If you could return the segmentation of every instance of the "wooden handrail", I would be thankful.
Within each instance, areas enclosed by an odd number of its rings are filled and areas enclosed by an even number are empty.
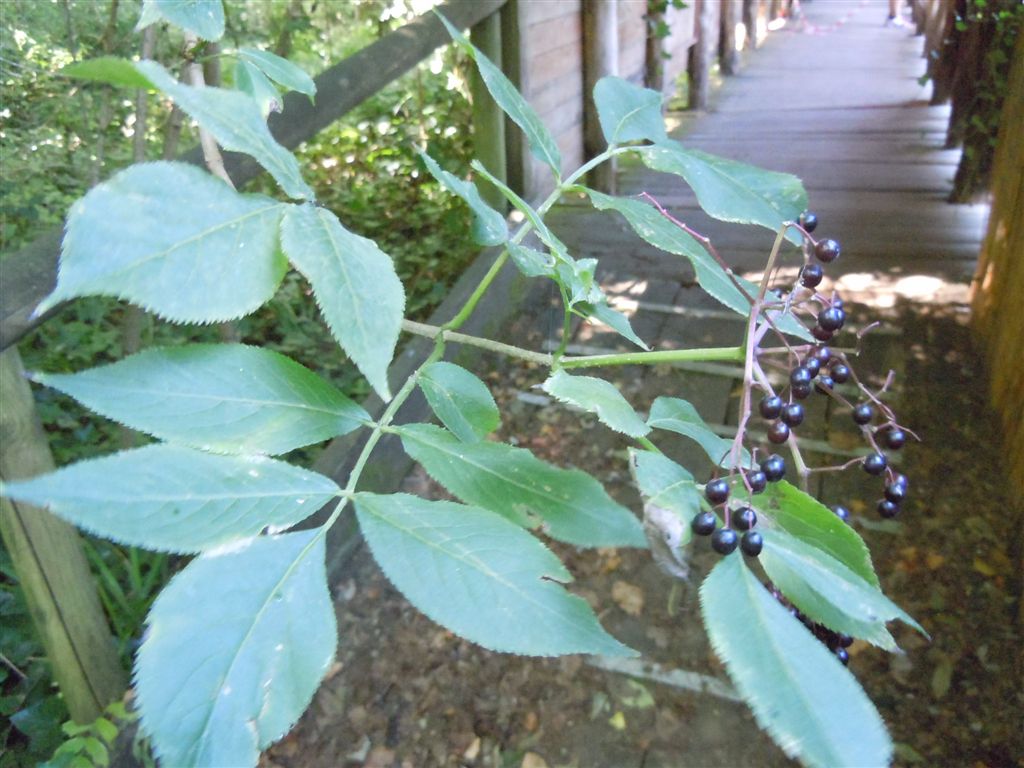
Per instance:
[[[309,139],[405,73],[451,39],[438,18],[429,11],[323,72],[315,78],[318,94],[314,105],[302,94],[291,92],[284,98],[284,111],[271,116],[267,124],[278,142],[290,150]],[[56,309],[39,318],[31,318],[31,312],[54,287],[62,233],[61,228],[55,228],[0,262],[0,351],[4,350],[51,316]],[[508,0],[450,0],[438,9],[459,29],[472,27],[500,10]],[[241,185],[260,174],[263,170],[249,155],[225,153],[225,167],[235,183]],[[182,161],[203,166],[202,151],[198,147],[178,157]]]

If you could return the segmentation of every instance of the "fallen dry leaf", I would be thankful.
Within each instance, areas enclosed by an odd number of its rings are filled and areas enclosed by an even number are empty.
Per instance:
[[[524,756],[520,768],[549,768],[548,763],[541,757],[535,753],[531,752],[524,753]]]
[[[638,616],[642,613],[644,605],[644,595],[642,590],[636,586],[620,580],[614,583],[612,589],[612,599],[623,611],[632,616]]]

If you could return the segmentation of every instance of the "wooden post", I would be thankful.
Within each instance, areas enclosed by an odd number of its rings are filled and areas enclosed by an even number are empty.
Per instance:
[[[662,93],[664,89],[664,46],[663,39],[656,34],[657,28],[664,23],[665,15],[659,11],[649,11],[646,17],[647,27],[644,73],[644,86]]]
[[[740,62],[736,44],[736,27],[740,20],[736,0],[723,0],[720,4],[721,13],[719,51],[720,68],[724,75],[734,75],[738,73]]]
[[[475,66],[471,82],[473,131],[475,156],[495,177],[504,182],[508,180],[505,135],[505,115],[490,95]],[[502,39],[501,16],[495,12],[470,29],[470,41],[498,67],[502,68]],[[480,185],[481,195],[492,207],[505,213],[507,202],[499,190],[488,184]]]
[[[10,554],[35,625],[72,718],[81,724],[95,720],[109,703],[122,697],[127,682],[94,587],[94,583],[75,529],[42,509],[0,498],[0,533]],[[33,399],[15,346],[0,354],[0,475],[5,480],[26,478],[53,470],[53,460],[36,414]]]
[[[603,136],[592,96],[594,87],[601,77],[618,75],[619,52],[618,39],[618,15],[617,0],[586,0],[582,5],[583,37],[584,105],[584,149],[587,159],[592,158],[605,149],[606,142]],[[598,190],[610,193],[615,192],[615,160],[602,164],[590,174],[589,183]]]
[[[690,49],[689,62],[689,109],[705,110],[708,106],[711,78],[711,71],[715,58],[718,42],[715,38],[714,32],[718,25],[720,4],[714,0],[699,0],[696,11],[696,41]]]

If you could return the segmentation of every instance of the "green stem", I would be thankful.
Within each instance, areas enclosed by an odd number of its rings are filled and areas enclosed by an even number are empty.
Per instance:
[[[509,252],[506,248],[497,258],[457,315],[444,325],[445,329],[456,329],[462,326],[468,319],[485,293],[508,259]],[[532,225],[527,223],[521,231]]]
[[[664,363],[687,361],[729,361],[742,362],[744,358],[744,346],[732,347],[702,348],[583,356],[561,359],[561,367],[568,369],[600,366],[623,365],[650,365]]]

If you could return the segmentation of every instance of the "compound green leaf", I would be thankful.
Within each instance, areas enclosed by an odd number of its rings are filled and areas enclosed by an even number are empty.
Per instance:
[[[873,587],[879,587],[879,582],[871,561],[869,550],[859,535],[818,500],[785,481],[770,483],[765,491],[748,499],[748,503],[755,508],[760,518],[783,530],[791,536],[824,552],[840,562]],[[733,490],[737,495],[746,496],[745,489],[740,485]]]
[[[193,553],[259,534],[265,528],[282,531],[311,515],[340,491],[330,478],[262,456],[221,456],[174,445],[156,444],[76,463],[37,478],[0,485],[0,490],[6,496],[43,507],[88,532],[134,546],[180,553]]]
[[[287,733],[307,706],[333,660],[337,642],[336,616],[326,584],[324,530],[317,529],[271,537],[260,537],[197,557],[169,583],[154,603],[147,620],[148,628],[137,658],[135,677],[142,726],[163,766],[256,766],[260,752]]]
[[[647,242],[664,251],[685,257],[692,265],[695,275],[703,290],[725,306],[742,315],[749,315],[752,304],[751,299],[758,294],[758,286],[735,274],[729,275],[696,239],[664,216],[653,206],[640,200],[614,197],[587,188],[587,193],[598,210],[614,210],[621,213],[636,233]],[[766,313],[781,331],[808,340],[812,340],[810,333],[793,314],[773,310]],[[746,294],[737,287],[736,282],[742,285]]]
[[[311,284],[318,304],[334,336],[372,386],[385,401],[391,398],[386,371],[393,358],[404,312],[405,294],[390,257],[378,248],[373,241],[348,231],[331,211],[309,205],[290,207],[282,224],[282,245],[289,259]]]
[[[758,723],[788,755],[814,768],[859,768],[890,765],[893,746],[881,717],[852,674],[805,628],[777,602],[737,555],[720,560],[700,588],[701,611],[711,643],[741,695],[751,707]]]
[[[494,651],[540,656],[586,653],[628,657],[636,654],[604,631],[586,602],[561,586],[573,578],[550,550],[523,529],[493,512],[450,502],[425,500],[407,494],[379,495],[360,493],[355,500],[360,527],[377,562],[394,585],[425,615],[462,637]]]
[[[162,19],[193,33],[204,40],[213,41],[219,40],[223,36],[225,27],[225,19],[222,0],[143,0],[142,13],[136,29],[142,29]]]
[[[455,364],[442,361],[431,364],[421,371],[417,381],[433,411],[446,427],[464,442],[476,442],[494,431],[500,424],[500,415],[496,404],[486,384],[467,370]]]
[[[60,69],[57,74],[76,79],[106,83],[116,86],[148,90],[154,89],[153,84],[136,70],[134,62],[122,58],[111,56],[104,56],[72,63]]]
[[[594,89],[594,99],[603,135],[610,146],[636,140],[648,140],[652,142],[668,141],[662,110],[662,95],[656,91],[637,86],[621,78],[611,76],[600,79]]]
[[[264,119],[272,112],[280,112],[282,108],[282,101],[281,94],[271,81],[254,65],[244,59],[240,59],[236,62],[235,73],[235,87],[255,100],[258,104]]]
[[[220,145],[227,150],[245,153],[253,157],[263,168],[267,170],[290,197],[310,200],[316,196],[302,178],[298,162],[294,156],[274,139],[269,130],[259,105],[252,97],[239,91],[213,87],[195,87],[184,85],[171,75],[158,63],[148,60],[136,62],[135,67],[162,92],[168,96],[203,128],[209,131]]]
[[[594,304],[585,304],[578,307],[589,319],[598,321],[614,330],[620,335],[645,350],[650,350],[649,346],[635,333],[627,316],[611,307],[604,300]]]
[[[555,277],[555,261],[544,252],[509,241],[506,246],[515,264],[526,277]]]
[[[861,638],[889,651],[897,650],[895,641],[886,629],[886,622],[897,618],[923,632],[919,625],[876,587],[865,581],[843,564],[823,551],[787,534],[783,530],[767,528],[762,522],[764,547],[759,560],[771,580],[795,606],[812,619],[838,632]]]
[[[126,299],[174,322],[207,323],[235,319],[253,311],[272,297],[288,266],[277,247],[283,205],[264,196],[239,194],[217,178],[184,163],[158,162],[132,166],[93,188],[73,206],[68,217],[55,290],[34,310],[37,316],[63,301],[80,296],[101,295]]]
[[[790,174],[774,172],[697,150],[688,150],[676,142],[668,141],[652,147],[645,147],[637,150],[643,162],[653,170],[669,173],[682,177],[693,189],[701,206],[710,216],[723,221],[761,225],[777,233],[785,221],[795,222],[808,205],[807,194],[799,178]],[[802,243],[802,237],[795,229],[786,234],[789,240],[798,245]]]
[[[550,166],[556,179],[560,178],[562,161],[559,149],[553,137],[535,112],[505,75],[458,30],[457,30],[444,16],[438,13],[453,40],[473,58],[477,65],[481,77],[489,92],[496,103],[524,132],[533,155]]]
[[[580,546],[646,546],[640,524],[629,510],[613,501],[595,479],[580,471],[557,468],[538,459],[526,450],[491,442],[464,443],[448,432],[432,425],[412,424],[398,428],[406,452],[423,466],[432,477],[465,502],[497,513],[521,526],[529,528],[541,527],[544,532],[556,539]]]
[[[72,374],[35,374],[35,380],[64,392],[96,412],[158,438],[216,452],[278,454],[347,433],[372,420],[366,412],[330,384],[288,357],[268,350],[237,344],[199,344],[149,349],[115,363]]]
[[[442,169],[433,158],[421,151],[419,154],[427,169],[438,182],[469,205],[474,217],[472,232],[474,241],[480,245],[491,246],[502,244],[507,241],[509,236],[508,229],[504,216],[492,208],[482,199],[475,184],[467,180],[463,180]]]
[[[690,521],[701,509],[701,495],[690,472],[664,455],[650,451],[630,449],[637,486],[646,501],[660,507],[670,509],[686,522],[688,531]]]
[[[647,423],[652,427],[674,432],[692,439],[702,447],[712,461],[724,467],[729,467],[732,442],[717,435],[708,427],[691,403],[680,398],[658,397],[652,405]],[[739,457],[740,466],[750,466],[751,459],[748,451],[742,447]]]
[[[642,437],[650,432],[650,428],[639,416],[614,385],[607,381],[596,377],[570,375],[559,369],[542,386],[543,390],[560,401],[597,415],[600,421],[612,429],[632,437]]]
[[[561,261],[556,266],[556,274],[560,283],[566,288],[569,300],[569,306],[573,307],[578,304],[597,304],[605,301],[605,295],[596,280],[595,274],[598,263],[597,259],[589,258],[574,260],[570,257],[569,261]]]
[[[305,94],[312,100],[316,92],[316,86],[312,78],[302,69],[284,58],[270,52],[251,48],[242,47],[238,49],[238,56],[256,66],[265,75],[275,82],[288,89]]]

